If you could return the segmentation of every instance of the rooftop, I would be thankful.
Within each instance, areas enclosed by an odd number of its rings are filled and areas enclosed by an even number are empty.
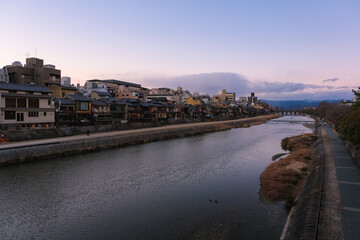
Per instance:
[[[141,88],[141,85],[139,84],[132,83],[124,81],[117,80],[111,79],[103,80],[95,79],[91,79],[93,80],[88,80],[86,81],[93,82],[103,82],[115,84],[119,85],[123,85],[128,87],[132,87]]]
[[[101,97],[111,97],[111,96],[108,92],[94,91],[96,93]]]
[[[93,98],[92,103],[94,106],[107,106],[108,104],[103,101],[98,100],[94,99]]]
[[[66,98],[58,98],[60,99],[55,99],[55,102],[60,104],[63,105],[74,105],[74,102]]]
[[[76,101],[90,102],[93,100],[89,98],[82,95],[72,95],[70,94],[66,96],[68,96],[68,97]]]
[[[39,86],[27,85],[17,84],[0,82],[0,89],[9,90],[19,91],[34,92],[53,93],[48,88]]]

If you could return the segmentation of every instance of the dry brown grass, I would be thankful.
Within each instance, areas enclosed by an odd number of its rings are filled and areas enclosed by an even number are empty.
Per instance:
[[[312,162],[313,153],[313,149],[312,145],[315,140],[314,134],[304,134],[302,135],[284,139],[283,142],[286,149],[291,149],[291,154],[286,157],[275,162],[269,165],[260,177],[262,190],[266,197],[272,200],[285,200],[288,206],[291,206],[300,191],[309,167]]]
[[[309,147],[311,147],[316,139],[316,136],[313,134],[311,133],[307,133],[309,134],[302,134],[297,136],[289,137],[283,139],[281,145],[284,150],[294,151],[299,149],[303,149]]]

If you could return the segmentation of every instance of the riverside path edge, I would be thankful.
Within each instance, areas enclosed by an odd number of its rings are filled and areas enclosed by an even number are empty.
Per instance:
[[[47,139],[33,140],[10,143],[0,145],[0,166],[15,164],[26,162],[67,156],[89,152],[121,147],[152,142],[184,137],[232,129],[230,128],[248,127],[252,125],[263,123],[271,119],[278,118],[280,115],[274,114],[233,120],[212,122],[191,123],[185,124],[170,125],[159,127],[130,130],[96,133],[88,135],[84,134],[80,135]]]

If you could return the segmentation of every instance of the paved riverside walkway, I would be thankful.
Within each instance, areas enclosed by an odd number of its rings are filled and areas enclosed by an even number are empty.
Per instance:
[[[333,209],[327,211],[332,211],[332,218],[336,220],[329,220],[333,228],[341,228],[341,222],[343,229],[334,230],[335,236],[328,236],[328,239],[360,239],[360,169],[354,160],[337,133],[328,126],[324,126],[322,129],[322,134],[324,143],[325,157],[325,175],[336,175],[334,176],[324,176],[330,178],[330,184],[334,185],[330,190],[332,195],[337,194],[340,196],[338,207],[336,201],[337,201],[336,197],[328,197],[330,202],[328,207],[332,207]],[[325,199],[328,193],[326,193],[327,187],[325,187]]]
[[[234,122],[246,122],[250,120],[255,122],[257,120],[265,120],[263,119],[269,116],[267,115],[263,116],[253,117],[248,118],[244,118],[232,120],[222,121],[207,122],[191,123],[180,124],[168,125],[157,127],[146,128],[127,130],[114,131],[108,132],[90,133],[90,135],[85,134],[53,138],[44,139],[21,141],[17,142],[1,143],[0,146],[0,150],[9,149],[19,148],[23,147],[41,145],[54,144],[64,142],[69,142],[85,140],[100,138],[105,138],[124,135],[128,135],[140,133],[158,132],[158,131],[178,129],[200,126],[229,123]]]

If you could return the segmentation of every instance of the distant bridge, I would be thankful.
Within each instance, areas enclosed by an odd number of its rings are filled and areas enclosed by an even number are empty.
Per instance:
[[[304,111],[302,110],[285,110],[287,111],[283,110],[277,110],[273,111],[276,112],[283,116],[292,115],[304,115]]]

